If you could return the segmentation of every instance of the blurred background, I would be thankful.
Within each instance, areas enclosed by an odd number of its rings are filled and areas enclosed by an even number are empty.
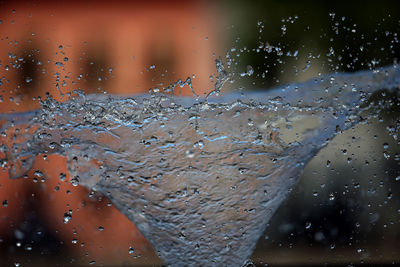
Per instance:
[[[216,79],[215,59],[221,58],[233,79],[223,87],[222,93],[233,91],[262,90],[292,82],[299,82],[331,72],[370,69],[396,63],[400,55],[400,8],[396,1],[336,1],[329,3],[318,1],[168,1],[0,1],[0,112],[4,113],[29,110],[40,107],[38,100],[49,92],[56,100],[65,101],[76,89],[87,93],[136,94],[164,88],[180,79],[185,82],[189,78],[197,95],[204,95],[213,89]],[[340,135],[308,165],[299,184],[275,215],[252,256],[252,265],[355,265],[398,264],[400,260],[397,245],[400,241],[400,177],[398,132],[400,128],[399,103],[396,96],[381,93],[373,96],[370,101],[387,103],[377,106],[374,118]],[[149,243],[128,219],[118,212],[106,198],[70,184],[65,159],[55,155],[43,155],[23,179],[11,180],[3,169],[0,174],[0,265],[42,266],[46,265],[79,266],[85,265],[140,266],[163,265]],[[191,96],[192,92],[188,85],[174,93]]]

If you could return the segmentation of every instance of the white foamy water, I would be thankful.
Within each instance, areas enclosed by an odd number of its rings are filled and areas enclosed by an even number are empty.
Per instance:
[[[11,176],[19,177],[29,170],[36,156],[42,153],[55,153],[67,156],[69,171],[73,178],[71,182],[102,193],[108,197],[118,209],[132,221],[148,239],[166,264],[175,266],[196,265],[240,266],[249,257],[272,215],[294,186],[307,163],[336,135],[368,117],[372,104],[368,100],[371,95],[380,90],[387,90],[398,94],[400,85],[400,72],[396,65],[371,71],[366,71],[349,74],[334,74],[314,79],[302,84],[294,84],[258,93],[234,94],[204,99],[181,98],[160,94],[125,97],[109,95],[83,95],[64,103],[58,102],[50,98],[42,102],[42,109],[27,113],[1,115],[3,135],[2,139],[3,165],[9,168]]]

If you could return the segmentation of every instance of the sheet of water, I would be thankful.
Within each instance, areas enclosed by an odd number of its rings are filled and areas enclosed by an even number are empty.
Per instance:
[[[81,95],[63,103],[53,100],[50,96],[42,102],[42,109],[26,113],[0,115],[2,129],[1,164],[9,169],[11,177],[19,177],[29,170],[37,155],[55,153],[66,156],[72,184],[84,186],[107,196],[119,210],[131,220],[149,240],[165,263],[173,266],[196,265],[240,266],[249,257],[274,212],[291,191],[308,161],[337,134],[376,113],[379,107],[368,101],[369,96],[379,90],[391,91],[398,95],[400,84],[400,70],[396,65],[371,71],[365,71],[348,74],[334,74],[316,78],[302,84],[293,84],[260,93],[232,94],[220,97],[196,98],[181,98],[159,93],[132,97],[124,97],[109,95]],[[216,89],[216,93],[229,78],[221,69]]]

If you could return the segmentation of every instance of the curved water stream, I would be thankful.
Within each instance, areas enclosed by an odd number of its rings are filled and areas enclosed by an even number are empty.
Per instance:
[[[42,102],[42,109],[26,113],[0,115],[2,123],[2,165],[8,167],[11,177],[19,177],[29,170],[36,156],[42,153],[57,153],[68,157],[68,167],[72,177],[71,183],[84,186],[107,196],[119,210],[133,222],[153,245],[155,249],[166,264],[175,266],[196,265],[240,266],[249,257],[272,215],[292,189],[308,161],[337,134],[363,120],[367,119],[364,114],[373,109],[368,101],[371,94],[380,90],[389,90],[399,95],[400,71],[396,65],[372,71],[365,71],[348,74],[334,74],[316,78],[301,84],[294,84],[258,93],[234,94],[204,99],[180,98],[162,94],[123,97],[108,95],[82,95],[63,103],[55,101],[50,97]]]

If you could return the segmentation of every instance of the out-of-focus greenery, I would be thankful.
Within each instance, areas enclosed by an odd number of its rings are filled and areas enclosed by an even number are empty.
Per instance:
[[[266,1],[243,1],[239,0],[229,1],[222,1],[222,9],[227,22],[225,26],[230,36],[227,46],[236,48],[235,52],[246,47],[246,51],[241,52],[237,58],[238,64],[235,71],[240,72],[245,71],[247,65],[251,65],[255,72],[252,77],[242,78],[236,83],[236,87],[240,85],[252,89],[267,88],[279,84],[297,81],[303,81],[319,74],[335,71],[353,71],[391,64],[400,57],[400,46],[397,34],[400,30],[400,2],[394,1],[283,1],[276,0]],[[272,46],[281,49],[283,55],[279,56],[277,51],[266,52],[261,48],[259,53],[255,50],[259,47],[265,47],[266,41]],[[293,54],[297,49],[298,54],[295,58]],[[307,60],[311,64],[307,69]],[[289,51],[292,55],[286,56]]]
[[[397,243],[400,239],[400,183],[396,178],[400,172],[399,156],[400,142],[388,135],[387,129],[398,129],[400,112],[397,95],[385,95],[380,93],[369,99],[377,103],[384,100],[396,103],[389,108],[376,113],[377,117],[340,135],[308,165],[302,178],[289,197],[276,213],[258,244],[252,258],[256,264],[270,263],[298,265],[363,263],[368,264],[399,263]],[[400,1],[252,1],[226,0],[221,3],[227,23],[224,28],[230,36],[226,46],[228,57],[223,56],[225,63],[232,62],[230,70],[238,73],[235,81],[228,90],[237,90],[238,86],[247,89],[266,89],[281,84],[306,80],[316,76],[338,71],[350,72],[365,69],[371,69],[396,63],[400,56]],[[249,64],[255,73],[251,76],[239,74],[246,71]],[[385,153],[384,143],[389,147]]]

